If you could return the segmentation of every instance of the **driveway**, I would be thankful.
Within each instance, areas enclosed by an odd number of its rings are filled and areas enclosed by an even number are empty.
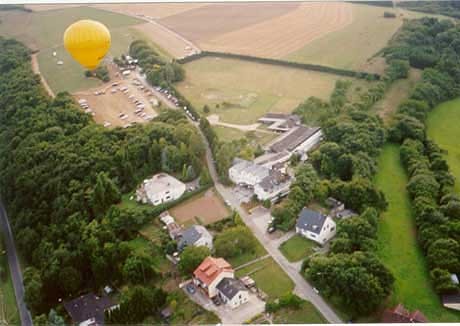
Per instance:
[[[198,289],[193,295],[189,293],[184,285],[182,289],[190,299],[201,306],[206,310],[215,312],[221,320],[222,324],[241,324],[249,320],[253,317],[265,311],[265,302],[259,299],[256,294],[249,292],[249,301],[242,305],[234,309],[229,308],[227,305],[223,304],[217,306],[209,299],[205,293]]]

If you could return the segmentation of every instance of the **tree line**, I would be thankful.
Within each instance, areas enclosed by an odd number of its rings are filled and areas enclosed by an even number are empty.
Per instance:
[[[408,59],[413,67],[423,68],[422,78],[416,85],[409,99],[400,105],[390,130],[390,140],[401,144],[401,160],[409,176],[407,187],[412,203],[419,243],[425,255],[435,291],[440,294],[458,292],[460,288],[451,281],[450,274],[460,272],[460,197],[454,191],[454,178],[443,155],[443,150],[427,137],[425,123],[428,113],[440,103],[460,96],[460,27],[447,20],[442,21],[430,18],[424,18],[406,23],[400,34],[385,52],[386,56]]]
[[[67,300],[90,290],[96,290],[108,284],[142,283],[156,280],[161,277],[151,257],[142,255],[132,250],[128,242],[136,236],[139,228],[155,215],[150,207],[130,208],[115,206],[121,199],[121,194],[132,190],[145,178],[163,170],[182,179],[184,169],[198,176],[202,169],[201,159],[205,151],[200,136],[180,111],[168,111],[161,114],[152,123],[125,128],[106,129],[94,123],[89,115],[81,112],[69,93],[60,93],[53,99],[48,97],[37,76],[31,70],[29,50],[15,40],[0,38],[0,168],[0,190],[11,217],[18,247],[28,266],[24,273],[27,304],[34,314],[46,313],[58,303],[58,299]]]

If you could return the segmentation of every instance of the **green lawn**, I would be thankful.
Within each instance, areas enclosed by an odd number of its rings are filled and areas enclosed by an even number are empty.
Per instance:
[[[283,255],[291,262],[296,262],[301,260],[305,258],[314,253],[313,248],[317,246],[314,242],[303,237],[298,235],[295,235],[288,240],[281,244],[280,248],[279,248]]]
[[[235,59],[227,59],[211,57],[207,57],[185,64],[186,74],[186,79],[178,84],[178,88],[195,106],[202,114],[202,108],[206,103],[210,108],[210,114],[218,114],[222,122],[241,124],[250,124],[256,122],[258,118],[269,112],[292,112],[296,106],[310,96],[314,96],[327,100],[334,88],[336,80],[345,78],[336,75],[293,68],[251,62]],[[354,80],[354,86],[366,87],[367,82]]]
[[[292,281],[272,258],[268,258],[261,261],[236,271],[236,276],[241,277],[249,274],[255,281],[257,286],[263,291],[272,299],[278,298],[292,291],[294,287],[294,283]]]
[[[247,132],[238,129],[221,126],[213,126],[213,128],[216,133],[220,141],[228,142],[241,139],[247,137]],[[262,132],[255,131],[253,136],[248,140],[252,140],[259,144],[263,146],[271,141],[280,135],[275,133],[269,132],[271,133],[260,131]]]
[[[19,315],[16,304],[16,299],[13,286],[10,275],[9,268],[7,261],[6,253],[0,257],[0,264],[3,269],[5,274],[5,278],[0,280],[0,304],[2,304],[5,310],[4,315],[0,317],[4,318],[9,324],[14,325],[20,323]]]
[[[230,264],[235,268],[239,266],[249,262],[255,259],[266,255],[267,253],[263,246],[260,243],[253,235],[256,244],[254,248],[254,251],[250,252],[247,252],[237,256],[227,259]]]
[[[450,169],[457,181],[460,180],[460,148],[458,144],[458,140],[460,136],[460,99],[455,100],[444,103],[435,108],[429,115],[427,121],[427,131],[428,137],[434,140],[440,147],[448,152],[445,156]],[[457,193],[460,193],[460,182],[456,182],[455,189]]]
[[[219,318],[214,313],[204,309],[189,299],[182,290],[177,290],[170,294],[171,297],[175,298],[176,304],[176,309],[170,321],[170,325],[209,325],[216,324],[220,322]]]
[[[273,322],[276,324],[323,324],[328,322],[324,318],[309,301],[305,301],[298,310],[288,309],[282,309],[278,311],[274,314]]]
[[[127,51],[129,45],[134,39],[143,38],[139,31],[129,27],[145,22],[136,18],[95,8],[82,6],[62,9],[34,12],[22,12],[16,11],[0,12],[0,35],[14,37],[23,42],[32,49],[39,50],[38,59],[40,70],[53,91],[57,92],[66,90],[72,92],[97,86],[99,81],[83,77],[84,69],[70,57],[64,49],[62,40],[65,29],[72,23],[82,18],[96,20],[105,24],[110,30],[112,40],[111,49],[108,55],[117,56]],[[55,63],[60,59],[65,63],[59,66]],[[57,51],[57,57],[52,56],[53,51]]]
[[[409,199],[406,189],[407,177],[400,161],[399,147],[395,145],[385,145],[379,160],[379,171],[375,180],[377,187],[383,191],[389,204],[388,210],[381,217],[378,233],[378,254],[384,265],[388,267],[396,279],[394,292],[388,305],[394,305],[401,303],[410,310],[420,309],[431,322],[451,322],[460,320],[460,313],[455,313],[442,307],[440,301],[431,286],[425,260],[416,240],[416,232]]]

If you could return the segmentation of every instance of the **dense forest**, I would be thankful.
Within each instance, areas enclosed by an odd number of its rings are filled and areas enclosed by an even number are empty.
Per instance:
[[[27,302],[34,314],[46,313],[61,299],[65,300],[92,289],[96,290],[108,284],[138,283],[140,273],[145,277],[153,279],[159,277],[148,256],[140,256],[130,250],[125,241],[134,237],[138,228],[147,220],[155,216],[150,209],[130,209],[113,206],[121,201],[121,193],[132,191],[141,180],[157,172],[165,171],[181,178],[195,178],[202,169],[201,157],[205,150],[197,130],[188,123],[184,115],[177,111],[166,111],[149,124],[123,128],[107,129],[94,123],[90,116],[80,111],[69,94],[60,92],[53,100],[47,96],[37,76],[31,71],[29,50],[17,41],[0,38],[0,187],[3,200],[8,207],[19,249],[28,266],[24,273]],[[158,298],[158,292],[151,293],[142,289],[134,289],[123,298],[121,302],[131,302],[132,297]],[[192,171],[184,175],[182,171]],[[152,310],[155,306],[144,308]]]
[[[460,96],[460,27],[447,20],[441,21],[436,19],[424,18],[419,20],[407,22],[397,37],[385,52],[387,58],[408,59],[412,67],[423,68],[422,79],[416,86],[409,99],[400,105],[394,122],[390,130],[390,140],[401,144],[401,159],[410,178],[407,187],[412,200],[413,209],[418,230],[418,240],[425,254],[435,290],[439,293],[449,293],[459,291],[458,285],[453,284],[450,278],[451,273],[460,273],[460,198],[453,188],[455,181],[443,156],[443,151],[437,145],[427,138],[425,122],[428,112],[440,103]]]

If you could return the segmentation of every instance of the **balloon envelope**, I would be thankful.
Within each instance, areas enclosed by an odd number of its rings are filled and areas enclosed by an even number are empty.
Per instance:
[[[81,20],[74,23],[67,28],[64,34],[64,45],[66,49],[74,59],[87,69],[91,70],[95,69],[103,58],[107,53],[111,44],[111,39],[109,30],[102,23],[91,20]]]

